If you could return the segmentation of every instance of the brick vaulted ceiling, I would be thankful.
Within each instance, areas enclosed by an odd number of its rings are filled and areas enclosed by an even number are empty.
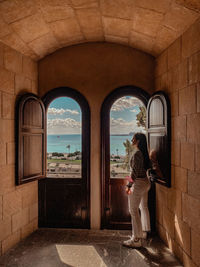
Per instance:
[[[4,1],[0,0],[0,40],[7,45],[36,60],[40,59],[58,49],[70,45],[80,43],[96,41],[104,41],[120,43],[142,50],[152,55],[157,56],[188,28],[196,20],[200,17],[200,0],[6,0]]]

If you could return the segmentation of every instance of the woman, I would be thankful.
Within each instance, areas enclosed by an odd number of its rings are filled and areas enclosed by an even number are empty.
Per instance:
[[[148,207],[148,192],[150,188],[150,182],[146,174],[147,171],[150,167],[150,162],[148,153],[147,146],[146,136],[141,133],[136,133],[132,139],[132,144],[135,149],[135,152],[130,161],[131,173],[132,182],[129,182],[127,186],[127,190],[129,205],[129,211],[131,215],[132,223],[132,235],[131,239],[123,242],[123,245],[129,247],[142,247],[142,238],[146,238],[147,234],[150,230],[150,221]],[[139,207],[141,212],[141,218],[139,212]]]

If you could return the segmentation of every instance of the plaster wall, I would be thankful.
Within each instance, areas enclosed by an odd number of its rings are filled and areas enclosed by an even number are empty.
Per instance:
[[[102,103],[106,96],[113,90],[118,87],[126,85],[133,85],[141,88],[150,93],[154,90],[154,57],[129,47],[110,43],[89,43],[68,47],[60,50],[39,61],[38,67],[39,79],[39,95],[42,96],[50,90],[57,87],[66,86],[73,88],[77,90],[84,95],[88,102],[91,110],[91,198],[91,228],[96,229],[100,228],[100,203],[101,199],[100,190],[100,117],[100,111]]]
[[[162,238],[169,247],[184,264],[184,266],[200,266],[200,175],[200,20],[198,20],[179,38],[156,59],[156,90],[164,90],[169,96],[171,101],[172,119],[172,188],[167,188],[157,185],[157,228]]]
[[[15,119],[15,103],[19,95],[24,92],[32,92],[37,94],[37,63],[25,56],[5,45],[0,43],[0,255],[6,252],[11,247],[32,232],[37,228],[38,214],[38,195],[37,197],[38,186],[37,181],[20,186],[15,186]]]

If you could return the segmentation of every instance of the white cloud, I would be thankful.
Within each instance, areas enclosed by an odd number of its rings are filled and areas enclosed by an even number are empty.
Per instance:
[[[77,115],[80,113],[76,110],[66,109],[60,108],[62,109],[53,108],[49,108],[48,111],[48,115],[61,115],[65,113],[69,113],[73,115]]]
[[[132,108],[136,106],[141,106],[143,105],[141,101],[137,98],[133,97],[127,98],[126,96],[124,97],[123,97],[114,102],[114,104],[112,106],[111,111],[123,111],[123,110]]]
[[[81,123],[71,118],[67,118],[63,119],[55,118],[57,119],[48,119],[47,125],[49,129],[50,128],[58,126],[66,127],[75,128],[79,128],[81,127]]]
[[[129,121],[125,121],[125,120],[121,118],[116,118],[118,119],[111,118],[110,125],[110,130],[111,134],[128,134],[130,132],[143,132],[145,131],[144,127],[138,127],[137,125],[137,121],[135,120]]]
[[[131,110],[129,111],[131,112],[135,112],[133,113],[139,112],[135,109]]]

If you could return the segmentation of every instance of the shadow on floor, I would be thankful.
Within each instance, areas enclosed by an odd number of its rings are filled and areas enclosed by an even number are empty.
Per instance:
[[[145,242],[144,247],[137,249],[133,249],[125,248],[120,244],[129,237],[130,231],[95,230],[56,229],[39,229],[5,254],[0,259],[0,266],[13,267],[59,267],[63,266],[70,267],[125,267],[166,266],[182,266],[170,252],[159,238],[155,237]]]

